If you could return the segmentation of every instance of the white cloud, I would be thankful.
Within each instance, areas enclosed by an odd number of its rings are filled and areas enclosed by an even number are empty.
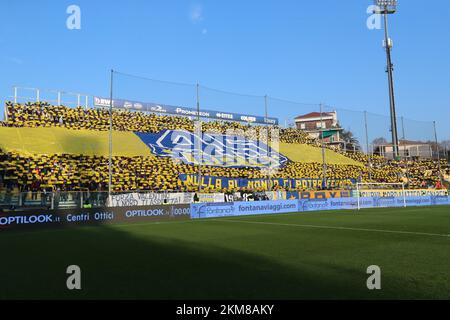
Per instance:
[[[199,4],[195,4],[191,6],[189,13],[189,17],[191,21],[191,22],[195,23],[199,22],[203,20],[203,7]]]

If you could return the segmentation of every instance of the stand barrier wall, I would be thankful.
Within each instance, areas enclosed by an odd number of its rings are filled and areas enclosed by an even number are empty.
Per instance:
[[[97,226],[113,224],[143,223],[174,220],[241,216],[250,215],[274,214],[331,210],[358,209],[358,198],[349,197],[347,198],[335,198],[292,200],[232,202],[213,203],[215,202],[184,204],[175,204],[106,208],[94,208],[55,210],[37,209],[26,211],[14,211],[0,213],[0,232],[12,230],[58,228],[81,226]],[[410,196],[405,198],[401,197],[366,197],[360,198],[360,208],[396,207],[411,206],[425,206],[450,205],[450,196]]]
[[[217,203],[195,203],[191,204],[191,219],[226,217],[251,215],[266,214],[274,214],[300,212],[351,209],[358,209],[358,199],[354,197],[350,198],[334,198],[301,200],[286,200],[255,202],[239,202]],[[360,208],[398,207],[411,206],[423,206],[446,205],[450,205],[450,196],[411,196],[407,197],[368,197],[360,198]]]

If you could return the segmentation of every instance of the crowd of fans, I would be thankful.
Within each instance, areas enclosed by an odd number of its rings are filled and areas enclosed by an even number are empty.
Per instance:
[[[15,104],[7,101],[6,105],[7,119],[3,124],[10,127],[63,127],[76,130],[85,129],[101,131],[105,131],[109,130],[109,109],[94,108],[88,109],[82,107],[72,108],[64,106],[54,106],[44,102],[37,102],[22,104]],[[188,117],[183,117],[171,116],[121,109],[113,111],[113,130],[122,131],[145,132],[156,133],[165,129],[194,131],[194,121]],[[229,130],[241,130],[243,135],[249,138],[256,138],[261,131],[267,130],[266,126],[253,126],[238,122],[218,121],[202,122],[202,130],[210,132],[221,133],[225,133]],[[308,144],[316,146],[320,146],[320,142],[312,138],[306,133],[300,130],[290,128],[284,129],[279,127],[280,131],[279,138],[281,142],[291,143]]]
[[[109,180],[108,157],[103,157],[65,154],[47,156],[25,157],[15,153],[5,153],[0,150],[0,180],[6,188],[12,189],[17,188],[24,192],[36,192],[44,190],[78,191],[82,190],[101,191],[107,190]],[[112,157],[112,183],[114,191],[156,190],[161,191],[190,191],[195,190],[196,186],[184,185],[179,179],[179,174],[198,174],[199,167],[182,163],[176,163],[169,158],[161,157],[119,157]],[[304,178],[321,179],[321,165],[313,163],[298,163],[290,162],[280,170],[270,175],[271,178],[298,179]],[[216,176],[230,178],[270,178],[267,173],[259,169],[250,167],[236,168],[227,168],[208,166],[201,166],[201,176]],[[327,177],[331,179],[358,179],[367,173],[360,171],[364,167],[341,165],[330,165]],[[225,191],[215,187],[205,187],[204,191],[218,192]]]
[[[107,157],[76,155],[72,154],[24,156],[14,152],[7,152],[0,150],[0,189],[17,190],[23,192],[78,191],[82,190],[99,191],[108,191],[109,174]],[[269,177],[276,178],[303,178],[322,179],[324,169],[328,180],[351,179],[366,182],[405,182],[409,188],[426,188],[437,185],[439,181],[438,164],[433,161],[389,161],[380,156],[371,156],[358,152],[346,152],[334,147],[329,147],[362,164],[360,165],[328,165],[324,168],[322,163],[307,163],[289,162]],[[117,157],[112,158],[112,183],[113,191],[118,192],[141,190],[166,191],[194,191],[198,187],[184,184],[179,178],[179,174],[198,174],[200,167],[176,162],[168,158],[154,156],[142,157]],[[7,120],[0,125],[12,127],[65,127],[70,129],[109,130],[109,111],[104,109],[69,108],[64,106],[52,106],[46,103],[37,103],[19,104],[7,103]],[[148,132],[158,132],[165,129],[173,129],[194,130],[194,121],[187,117],[179,117],[121,110],[113,112],[113,129],[121,131]],[[268,173],[262,169],[248,167],[238,168],[228,168],[208,166],[201,166],[201,175],[240,178],[269,178]],[[230,129],[240,129],[255,136],[268,128],[263,126],[253,126],[248,131],[249,125],[235,122],[211,121],[203,124],[203,130],[224,133]],[[280,129],[280,141],[321,146],[320,141],[313,139],[303,130],[291,129]],[[208,192],[220,192],[231,191],[215,187],[207,187],[202,190]],[[443,174],[450,174],[448,164],[442,161]]]

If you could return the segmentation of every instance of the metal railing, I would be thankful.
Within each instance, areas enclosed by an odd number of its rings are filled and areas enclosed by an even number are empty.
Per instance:
[[[64,192],[66,191],[42,192],[15,192],[10,190],[6,190],[0,193],[0,207],[7,208],[35,208],[58,209],[87,208],[98,208],[106,206],[108,198],[108,192],[78,191]]]
[[[81,106],[85,108],[85,109],[89,108],[89,102],[91,95],[80,93],[71,92],[59,90],[45,89],[17,86],[13,86],[13,96],[10,97],[14,103],[39,102],[46,102],[52,104],[70,106],[74,106],[76,107]]]

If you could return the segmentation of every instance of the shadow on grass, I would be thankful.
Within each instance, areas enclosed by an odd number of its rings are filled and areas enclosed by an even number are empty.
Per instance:
[[[183,240],[152,234],[152,228],[158,228],[159,224],[141,229],[134,233],[121,226],[103,226],[21,233],[0,234],[2,246],[2,257],[0,267],[0,299],[211,299],[297,299],[390,298],[366,289],[366,275],[359,270],[344,269],[331,265],[314,266],[310,264],[304,268],[283,265],[272,259],[236,250],[227,249],[206,243]],[[66,289],[66,268],[70,265],[79,265],[82,271],[82,291],[70,291]],[[190,222],[175,223],[180,227],[192,228],[188,232],[203,232],[209,226]],[[401,291],[390,293],[391,297],[401,296]],[[358,283],[347,280],[356,278]]]

